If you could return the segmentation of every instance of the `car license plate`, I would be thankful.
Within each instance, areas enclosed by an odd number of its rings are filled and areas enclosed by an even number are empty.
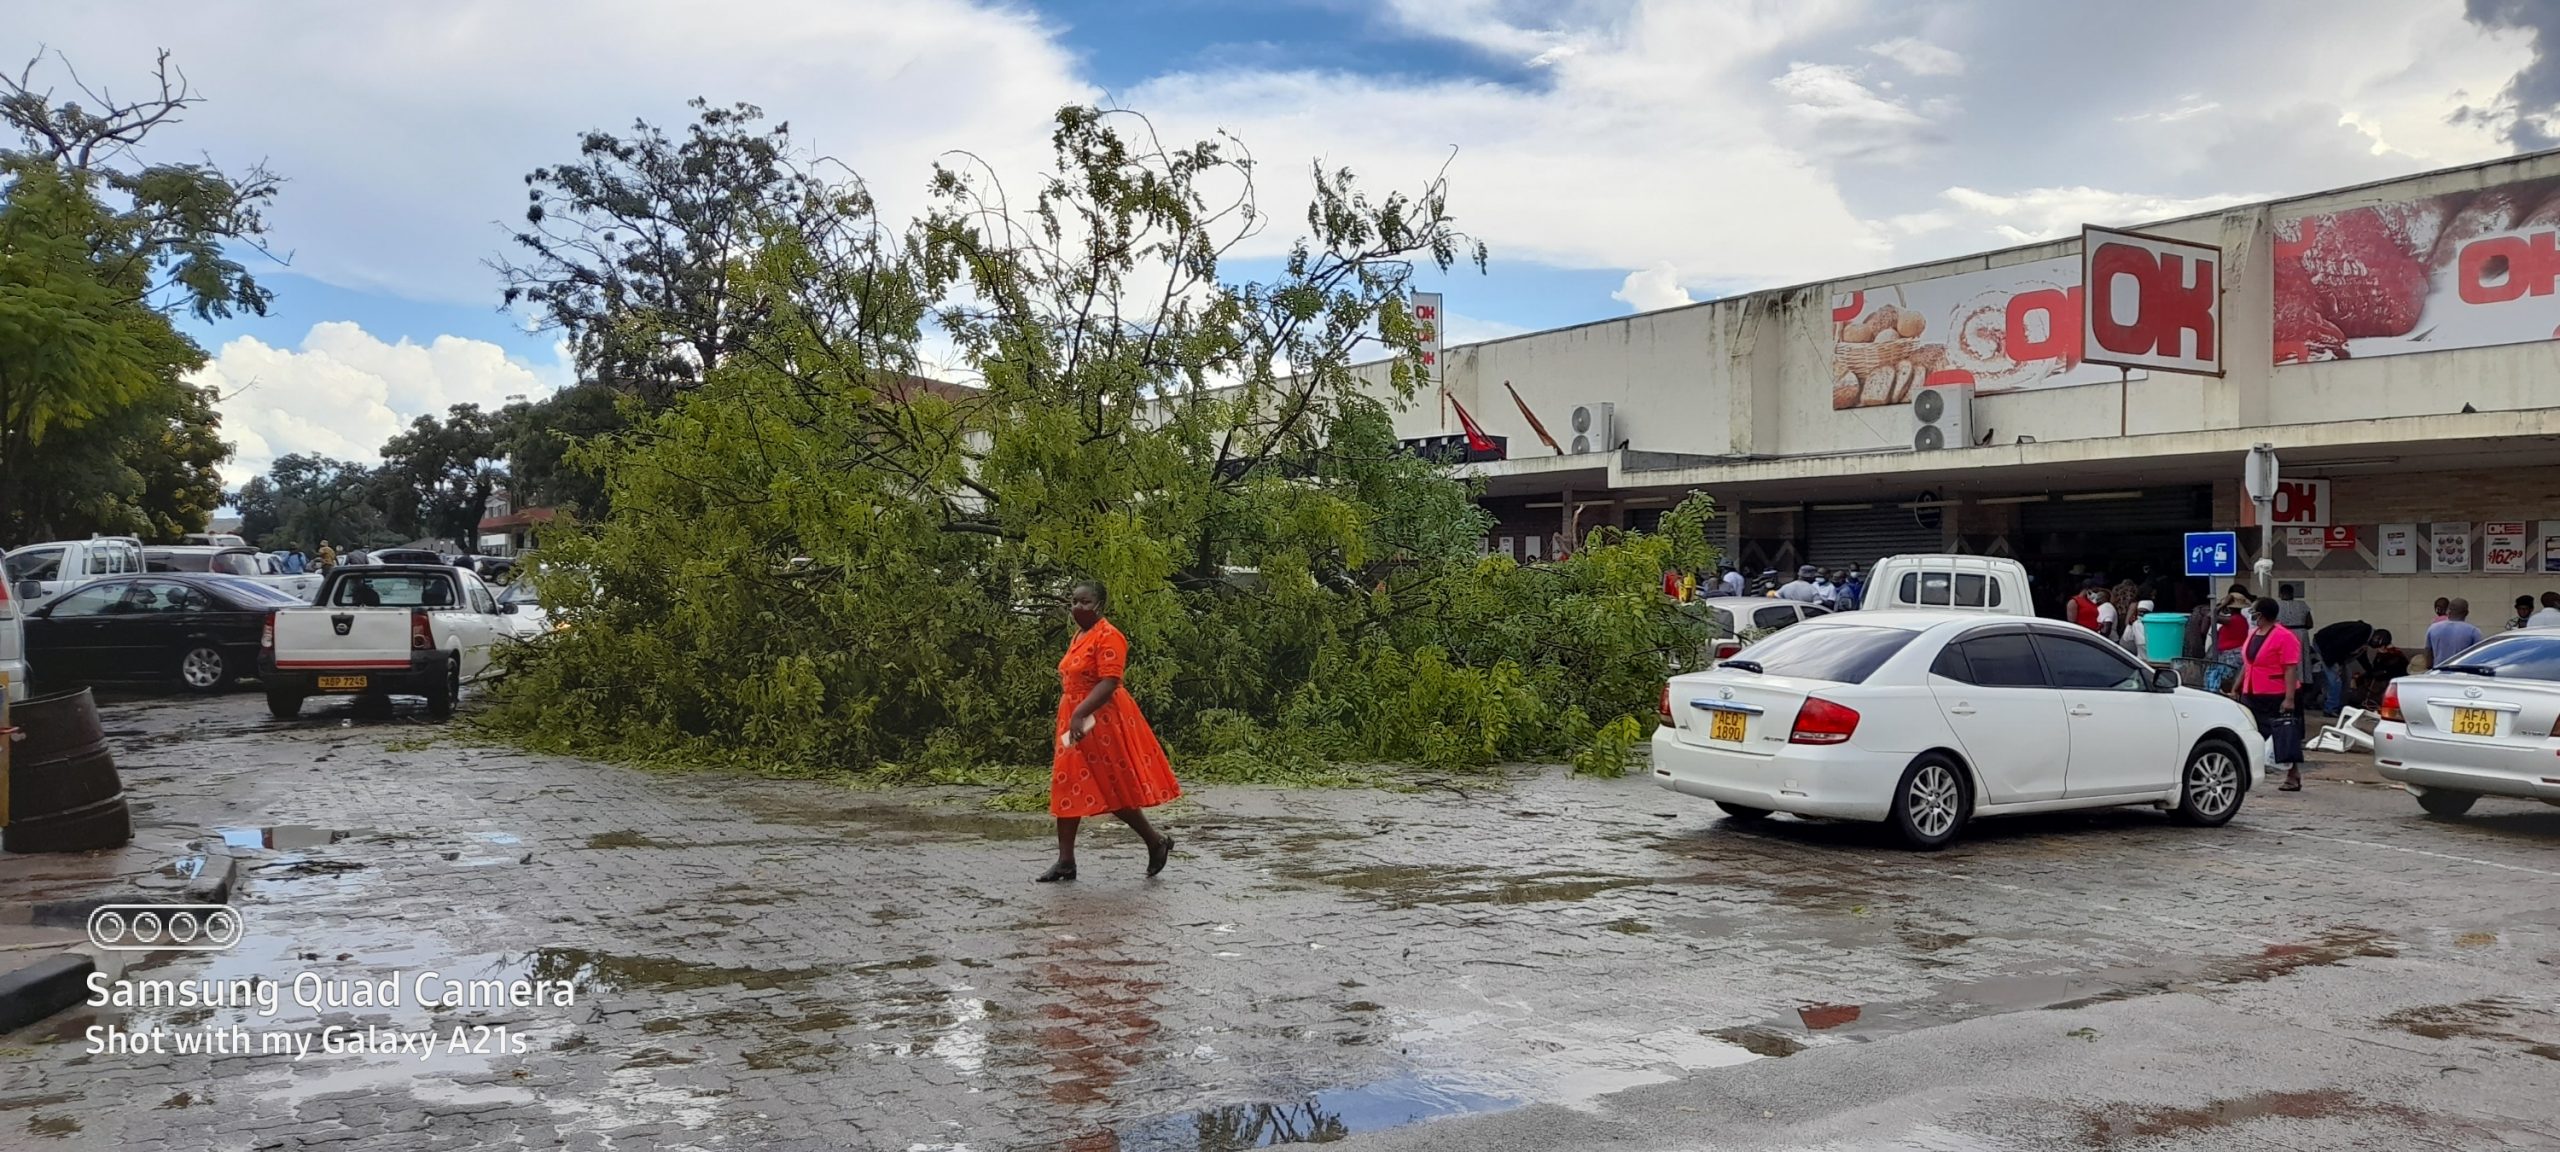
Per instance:
[[[316,678],[316,686],[323,690],[360,690],[366,688],[369,682],[367,676],[321,676]]]
[[[2454,711],[2452,730],[2456,735],[2494,736],[2496,731],[2495,712],[2485,709],[2460,708]]]
[[[1711,713],[1710,739],[1721,741],[1742,742],[1746,739],[1747,716],[1741,712],[1715,711]]]

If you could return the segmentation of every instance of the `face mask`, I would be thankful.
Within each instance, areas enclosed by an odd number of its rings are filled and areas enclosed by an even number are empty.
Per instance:
[[[1100,613],[1095,610],[1082,607],[1073,607],[1071,611],[1071,617],[1080,628],[1089,628],[1101,619]]]

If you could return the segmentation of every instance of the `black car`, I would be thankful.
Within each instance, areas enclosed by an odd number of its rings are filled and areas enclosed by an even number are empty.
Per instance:
[[[26,612],[23,624],[31,677],[46,685],[99,681],[150,681],[175,679],[183,688],[200,692],[218,691],[240,676],[256,674],[263,626],[272,610],[302,603],[280,590],[243,578],[217,574],[155,573],[105,578],[84,583]]]

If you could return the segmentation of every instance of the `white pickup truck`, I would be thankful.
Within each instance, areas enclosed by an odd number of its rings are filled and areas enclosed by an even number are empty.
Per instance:
[[[515,606],[499,604],[485,584],[469,571],[440,565],[342,565],[327,576],[313,605],[275,610],[261,635],[260,676],[272,714],[281,720],[297,718],[305,698],[317,694],[423,696],[431,717],[449,717],[464,681],[478,680],[490,671],[492,648],[511,633],[505,618]]]

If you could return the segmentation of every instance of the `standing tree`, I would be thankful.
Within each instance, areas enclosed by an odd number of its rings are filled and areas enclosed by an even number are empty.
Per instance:
[[[583,377],[660,406],[703,382],[763,320],[759,300],[737,288],[738,258],[758,246],[777,207],[801,200],[813,186],[792,155],[787,124],[757,131],[762,112],[746,103],[718,109],[696,98],[697,119],[680,142],[642,121],[625,137],[594,131],[583,137],[578,161],[530,172],[525,227],[513,236],[524,262],[502,259],[494,265],[506,282],[505,303],[530,305],[548,326],[567,332]]]
[[[475,403],[450,406],[445,421],[430,415],[419,416],[405,432],[393,436],[382,448],[383,464],[376,474],[386,496],[388,517],[395,530],[421,532],[455,542],[462,553],[476,552],[477,527],[492,491],[504,480],[503,457],[512,439],[509,418],[520,410],[513,406],[501,413],[484,413]]]
[[[0,537],[106,530],[163,532],[201,527],[208,468],[219,460],[211,406],[181,379],[203,362],[203,352],[172,325],[167,312],[181,307],[201,319],[228,317],[238,309],[263,314],[270,296],[227,251],[226,244],[256,245],[278,180],[260,167],[233,177],[206,163],[146,163],[138,157],[148,137],[199,101],[161,54],[154,95],[128,102],[70,79],[80,99],[62,100],[35,81],[40,57],[15,76],[0,75],[0,121],[18,142],[0,150]]]

